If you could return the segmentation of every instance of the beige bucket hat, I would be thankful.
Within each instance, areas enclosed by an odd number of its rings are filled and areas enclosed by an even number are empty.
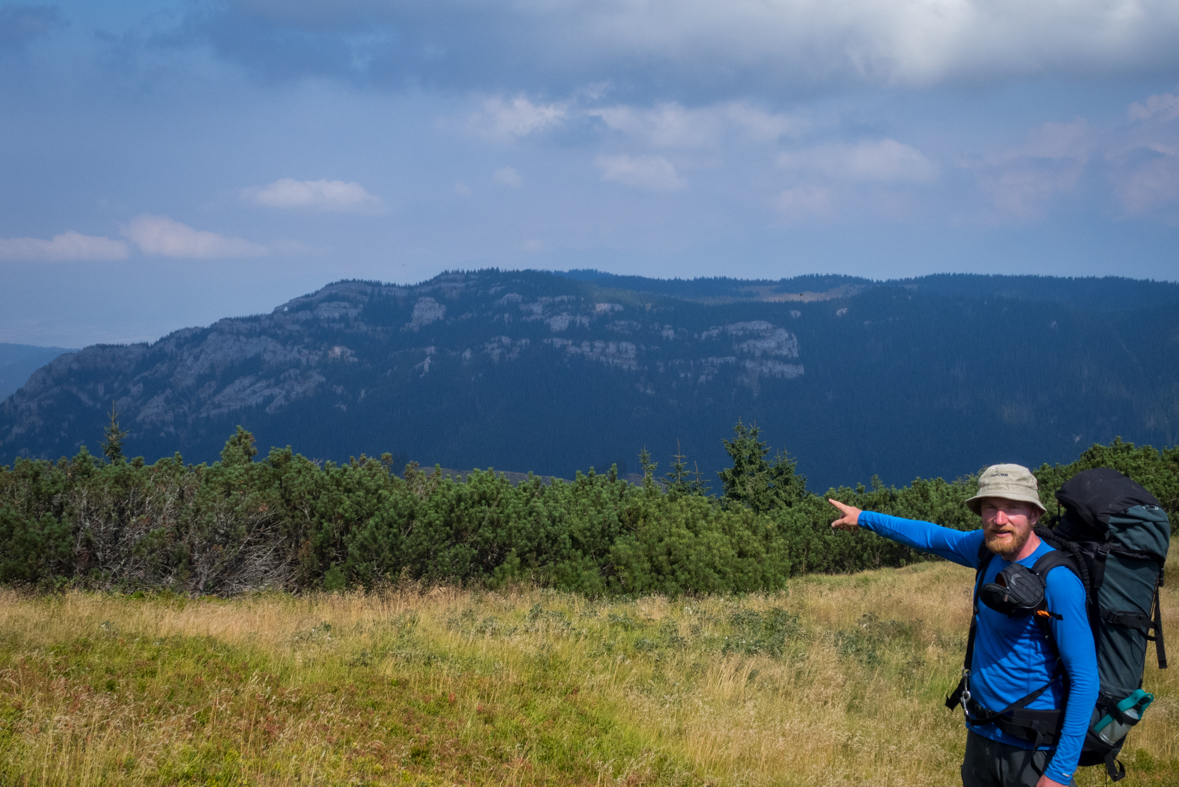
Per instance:
[[[966,501],[966,505],[976,514],[980,514],[980,503],[983,498],[993,497],[1028,503],[1036,507],[1043,514],[1047,512],[1039,497],[1037,480],[1028,468],[1015,464],[999,464],[988,467],[979,477],[978,493]]]

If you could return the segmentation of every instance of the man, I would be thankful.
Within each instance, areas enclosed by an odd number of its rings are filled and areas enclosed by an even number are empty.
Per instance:
[[[1071,784],[1099,691],[1094,640],[1088,624],[1084,586],[1067,566],[1056,566],[1046,573],[1045,596],[1052,618],[1049,624],[1058,654],[1032,615],[1010,617],[978,602],[966,708],[968,738],[961,772],[964,787],[1057,787]],[[1002,464],[987,468],[980,477],[978,494],[967,501],[967,506],[982,518],[982,530],[966,532],[866,511],[830,500],[844,515],[831,526],[849,530],[861,528],[977,570],[986,547],[992,555],[977,588],[995,582],[999,573],[1016,562],[1029,569],[1052,548],[1032,532],[1045,510],[1039,499],[1036,478],[1020,465]],[[1009,715],[983,722],[1044,686],[1046,690],[1025,705],[1028,710],[1040,711],[1065,708],[1055,745],[1038,745],[1044,739],[1011,724]]]

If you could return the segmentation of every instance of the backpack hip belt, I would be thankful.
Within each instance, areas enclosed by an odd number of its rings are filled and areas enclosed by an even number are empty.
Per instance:
[[[1058,742],[1063,722],[1063,712],[1059,710],[1035,710],[1024,708],[1018,708],[1002,713],[997,713],[986,708],[971,697],[963,702],[967,721],[974,726],[993,724],[1008,735],[1031,742],[1034,748],[1055,746]]]

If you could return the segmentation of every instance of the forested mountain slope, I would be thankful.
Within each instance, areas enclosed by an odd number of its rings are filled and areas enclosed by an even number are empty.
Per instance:
[[[153,459],[179,450],[188,461],[213,460],[238,423],[253,431],[260,445],[290,445],[307,456],[329,460],[385,452],[451,468],[488,467],[572,477],[575,471],[618,463],[622,472],[637,469],[636,455],[645,445],[665,470],[677,446],[709,478],[726,463],[721,440],[739,418],[757,424],[773,446],[789,449],[814,490],[879,475],[892,484],[920,476],[954,477],[995,461],[1068,462],[1093,442],[1126,440],[1172,446],[1179,426],[1179,285],[1118,279],[1080,280],[1033,277],[934,277],[896,282],[816,276],[769,283],[719,279],[664,282],[590,273],[486,272],[448,273],[414,287],[342,281],[263,314],[178,331],[150,345],[94,346],[59,358],[34,374],[25,387],[0,405],[0,461],[73,454],[83,442],[96,450],[113,401],[129,434],[123,451]]]

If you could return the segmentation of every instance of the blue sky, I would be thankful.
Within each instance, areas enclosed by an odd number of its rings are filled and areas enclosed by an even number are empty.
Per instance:
[[[953,271],[1179,278],[1179,2],[1151,0],[1083,0],[1033,4],[1011,0],[598,0],[334,0],[264,0],[7,3],[0,0],[0,341],[63,346],[151,340],[180,327],[261,311],[341,277],[417,283],[449,268],[589,268],[659,277],[727,276],[776,278],[820,271],[889,278]]]

